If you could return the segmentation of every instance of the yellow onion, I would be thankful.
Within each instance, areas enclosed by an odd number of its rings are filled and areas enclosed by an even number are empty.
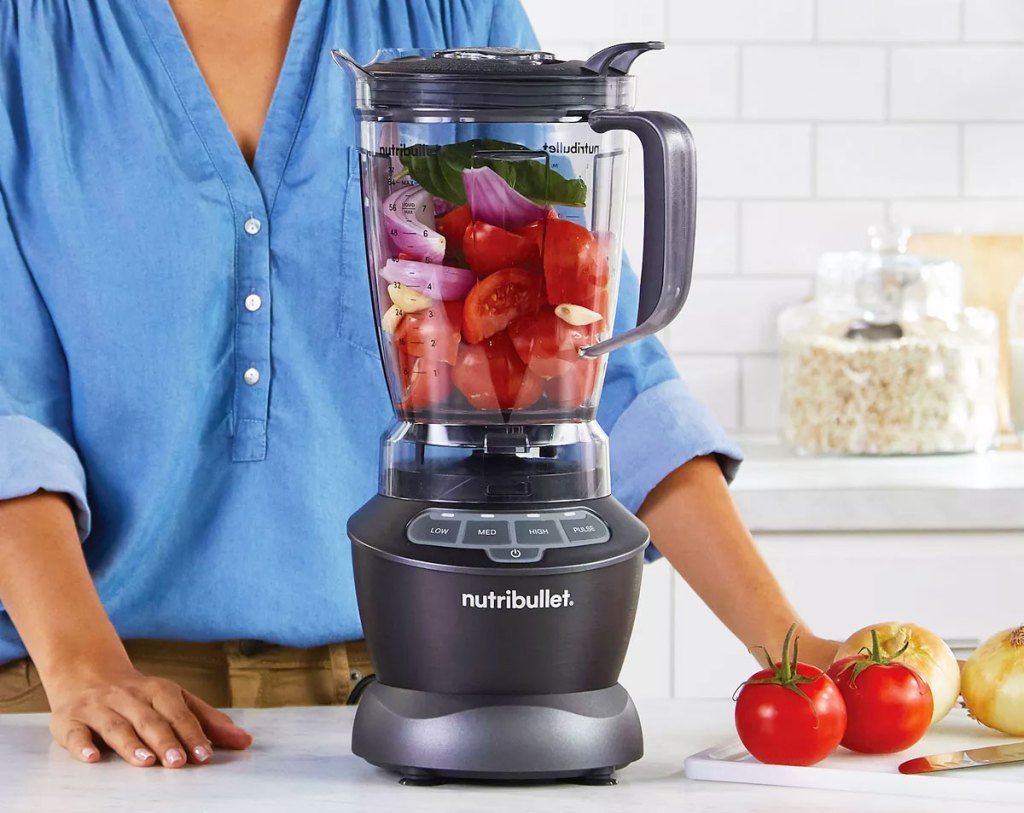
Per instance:
[[[959,665],[956,658],[944,640],[933,632],[913,624],[896,622],[886,622],[868,626],[854,633],[839,648],[835,660],[858,654],[863,647],[871,648],[871,631],[877,630],[882,654],[915,671],[929,686],[934,700],[932,724],[944,718],[957,703],[960,693],[960,674]],[[902,654],[895,656],[906,646]]]
[[[1024,736],[1024,626],[1003,631],[989,639],[970,655],[963,669],[962,688],[965,703],[972,716],[987,726],[1014,736]]]

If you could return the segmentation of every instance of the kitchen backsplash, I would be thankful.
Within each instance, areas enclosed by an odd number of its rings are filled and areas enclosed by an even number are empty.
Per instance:
[[[643,55],[634,65],[638,80],[638,106],[675,112],[692,127],[697,144],[700,199],[694,284],[686,310],[664,337],[687,381],[729,429],[765,430],[778,428],[778,370],[775,317],[780,308],[808,295],[818,255],[824,250],[864,248],[867,227],[888,220],[918,228],[1024,232],[1024,0],[523,0],[543,45],[561,55],[581,56],[615,41],[664,39],[667,51]],[[640,261],[642,207],[628,209],[625,242],[632,258]],[[633,161],[630,198],[643,197],[638,160]]]

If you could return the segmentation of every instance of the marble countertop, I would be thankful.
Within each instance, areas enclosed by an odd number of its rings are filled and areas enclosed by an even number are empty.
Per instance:
[[[348,749],[354,708],[341,707],[235,711],[235,718],[253,733],[257,741],[250,752],[239,754],[218,753],[212,765],[175,770],[133,768],[111,757],[93,766],[74,762],[50,740],[46,715],[0,716],[0,810],[4,813],[162,813],[220,813],[338,811],[428,813],[432,811],[592,813],[599,811],[665,811],[695,813],[821,813],[904,813],[1009,810],[1004,806],[858,793],[854,794],[692,781],[683,777],[683,760],[693,753],[732,737],[732,703],[727,701],[638,700],[646,741],[646,757],[620,772],[618,787],[541,784],[513,786],[460,785],[420,788],[398,786],[394,777],[355,758]]]
[[[742,436],[737,439],[747,455],[732,489],[744,518],[754,532],[903,531],[1024,531],[1024,451],[1007,449],[981,454],[875,458],[865,457],[800,457],[787,450],[772,436]]]

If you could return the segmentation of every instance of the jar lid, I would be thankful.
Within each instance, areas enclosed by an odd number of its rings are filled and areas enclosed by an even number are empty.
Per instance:
[[[391,50],[379,52],[370,63],[360,66],[346,51],[332,51],[335,61],[353,71],[357,79],[356,106],[366,116],[406,111],[441,113],[480,112],[493,115],[502,111],[522,120],[536,116],[556,118],[583,114],[601,108],[630,108],[633,100],[633,79],[628,72],[635,58],[646,51],[663,49],[663,42],[625,42],[601,50],[586,60],[563,60],[544,50],[489,47],[466,47],[427,51]]]
[[[862,252],[831,252],[822,255],[817,272],[815,288],[815,301],[821,311],[845,318],[861,320],[868,326],[898,325],[902,322],[926,318],[951,319],[962,312],[964,306],[963,275],[960,266],[951,260],[894,253]]]

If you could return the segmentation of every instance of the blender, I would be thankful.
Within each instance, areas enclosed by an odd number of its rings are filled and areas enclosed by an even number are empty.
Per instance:
[[[349,520],[358,604],[377,679],[361,695],[353,728],[353,753],[416,784],[458,779],[515,780],[564,779],[603,784],[644,752],[635,704],[617,681],[632,629],[649,535],[645,526],[610,495],[607,437],[595,420],[608,352],[665,327],[682,307],[689,287],[694,237],[695,174],[692,142],[685,124],[667,113],[634,111],[630,64],[660,42],[611,45],[586,60],[564,61],[545,51],[486,47],[380,53],[366,66],[337,50],[333,58],[355,76],[366,253],[379,348],[396,418],[382,440],[379,492]],[[644,242],[636,326],[612,334],[620,267],[628,134],[642,142],[645,195]]]

